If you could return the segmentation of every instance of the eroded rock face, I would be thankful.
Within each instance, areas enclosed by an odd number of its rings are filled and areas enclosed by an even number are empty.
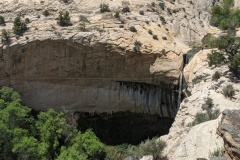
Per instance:
[[[218,130],[218,134],[223,138],[224,142],[225,153],[225,157],[235,160],[240,160],[240,110],[224,110],[222,114],[223,114],[221,122],[219,125]]]

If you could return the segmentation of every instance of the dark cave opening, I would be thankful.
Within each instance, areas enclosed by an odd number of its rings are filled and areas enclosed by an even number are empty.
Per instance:
[[[170,128],[174,120],[173,118],[161,117],[157,114],[138,113],[129,111],[123,111],[121,112],[105,113],[101,113],[75,112],[78,116],[78,129],[84,132],[85,131],[90,128],[92,129],[94,133],[98,136],[101,141],[108,145],[112,145],[129,144],[136,145],[148,138],[152,138],[156,136],[160,136],[168,134]]]

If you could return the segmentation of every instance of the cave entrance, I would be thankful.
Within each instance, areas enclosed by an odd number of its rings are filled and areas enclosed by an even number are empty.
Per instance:
[[[77,112],[78,118],[78,129],[82,131],[86,131],[87,129],[91,128],[96,135],[98,136],[101,141],[108,145],[118,145],[126,143],[127,144],[137,145],[142,141],[148,138],[152,138],[156,136],[161,136],[167,134],[174,120],[173,118],[167,118],[161,117],[157,114],[138,113],[129,111],[121,111],[123,112],[103,113],[97,113]]]

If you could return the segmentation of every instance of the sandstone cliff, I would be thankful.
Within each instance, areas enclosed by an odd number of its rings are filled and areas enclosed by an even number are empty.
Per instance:
[[[103,2],[99,0],[71,0],[67,1],[57,0],[52,1],[48,0],[36,1],[38,0],[9,0],[0,2],[0,13],[5,18],[6,26],[0,26],[0,29],[6,29],[10,34],[10,44],[1,44],[0,57],[0,65],[1,85],[9,85],[14,87],[22,94],[24,103],[37,109],[44,109],[50,106],[57,108],[66,107],[70,109],[79,109],[85,111],[114,111],[125,110],[159,112],[159,103],[170,104],[173,112],[176,113],[177,109],[174,93],[164,94],[168,91],[164,87],[159,90],[157,95],[153,90],[147,93],[142,97],[139,91],[131,92],[129,97],[127,89],[119,89],[117,82],[130,82],[145,83],[153,85],[161,83],[165,83],[169,84],[171,89],[177,83],[180,71],[182,70],[183,62],[182,54],[189,49],[186,44],[197,44],[206,31],[209,27],[208,22],[209,17],[208,12],[214,1],[163,1],[165,7],[161,8],[158,1],[139,0],[121,1],[103,1],[109,4],[110,12],[101,13],[98,6]],[[21,36],[15,36],[12,31],[14,18],[18,15],[23,19],[29,18],[28,30]],[[59,11],[69,11],[71,19],[72,26],[65,27],[61,27],[56,24]],[[127,6],[129,7],[131,12],[124,13],[120,12],[120,18],[114,18],[115,11],[120,11]],[[85,32],[81,31],[82,23],[79,16],[84,16],[88,19],[89,23],[85,23]],[[135,41],[139,41],[143,44],[138,53],[133,50]],[[160,102],[149,100],[152,91],[156,96],[160,96]],[[148,33],[150,29],[158,38],[158,40],[153,39],[152,35]],[[128,29],[132,26],[136,28],[138,32],[132,32]],[[46,10],[51,14],[46,17],[41,13]],[[140,15],[138,11],[144,11],[144,15]],[[168,111],[162,111],[162,115],[170,115],[163,113]],[[157,106],[150,109],[148,106]]]

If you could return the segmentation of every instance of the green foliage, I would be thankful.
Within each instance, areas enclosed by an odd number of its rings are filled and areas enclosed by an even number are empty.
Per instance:
[[[165,6],[164,2],[159,2],[159,5],[162,10],[166,9],[165,8]]]
[[[130,8],[127,6],[123,8],[122,11],[123,13],[130,12]]]
[[[42,14],[46,17],[50,15],[50,12],[48,10],[44,10]]]
[[[215,110],[211,109],[207,109],[206,112],[202,113],[201,112],[197,113],[193,122],[188,124],[188,126],[194,126],[207,121],[217,119],[220,114],[220,110],[218,109]]]
[[[144,11],[140,10],[142,11],[139,11],[140,16],[141,15],[144,15]]]
[[[157,35],[153,35],[153,39],[156,40],[158,40],[158,36]]]
[[[210,156],[210,160],[211,160],[215,157],[223,157],[224,155],[224,149],[223,148],[219,148],[215,150],[211,153],[210,154],[209,158]]]
[[[57,24],[61,26],[71,26],[72,25],[70,19],[69,13],[70,12],[66,11],[63,13],[64,12],[59,12],[59,15],[57,19]]]
[[[195,84],[199,83],[206,78],[207,75],[200,75],[196,76],[193,80],[192,78],[192,83]]]
[[[25,22],[26,24],[30,23],[30,19],[29,18],[25,18]]]
[[[229,97],[233,97],[235,94],[235,90],[232,85],[228,84],[230,85],[228,85],[223,88],[223,92],[224,96]]]
[[[19,16],[17,16],[14,21],[13,24],[14,22],[13,26],[14,24],[13,28],[13,32],[17,35],[20,35],[26,31],[27,29],[27,25],[24,21],[23,22]]]
[[[82,15],[79,16],[80,26],[80,31],[84,31],[83,32],[87,31],[86,27],[86,23],[90,23],[90,22],[87,18],[86,16]]]
[[[114,15],[115,18],[120,18],[120,12],[118,11],[116,11]]]
[[[3,41],[9,42],[9,34],[7,30],[6,29],[2,29],[2,41],[5,42]]]
[[[209,66],[216,65],[218,66],[224,64],[225,60],[225,59],[224,55],[220,52],[215,51],[213,52],[211,53],[213,54],[208,54],[207,59],[208,57],[208,62]]]
[[[212,80],[216,81],[220,78],[221,74],[220,72],[216,71],[212,76]]]
[[[213,99],[208,97],[206,101],[205,100],[205,104],[202,105],[202,109],[205,110],[212,109],[213,105],[214,107],[213,100]]]
[[[132,32],[137,32],[136,28],[133,26],[132,26],[128,29]]]
[[[202,45],[206,48],[214,48],[218,47],[219,42],[219,38],[216,37],[209,33],[205,35],[201,41],[202,41]]]
[[[235,30],[236,27],[239,27],[240,23],[239,23],[240,21],[239,10],[233,10],[232,8],[234,5],[234,0],[222,0],[221,5],[217,5],[213,7],[212,6],[211,13],[211,17],[210,24],[214,26],[218,27],[223,30]]]
[[[133,48],[135,52],[139,52],[142,45],[143,44],[139,41],[135,41],[134,44],[134,48]]]
[[[148,30],[148,32],[151,36],[153,34],[152,30]]]
[[[186,63],[189,63],[191,60],[195,55],[197,53],[201,50],[200,49],[199,47],[193,47],[191,50],[187,51],[186,56]]]
[[[230,66],[229,66],[231,71],[235,74],[235,75],[240,76],[240,53],[236,54],[235,54],[231,60],[230,62]]]
[[[160,16],[160,22],[161,20],[162,24],[166,24],[166,21],[164,17],[162,16]]]
[[[5,26],[6,24],[5,25],[5,20],[3,16],[0,16],[0,26]]]
[[[110,12],[109,5],[105,3],[101,3],[103,4],[100,4],[100,12],[104,13],[105,12],[109,12],[109,10]]]
[[[166,143],[163,141],[156,138],[152,138],[151,140],[148,139],[140,144],[139,147],[139,155],[142,156],[149,155],[153,155],[154,159],[158,159],[161,158],[162,154],[161,156],[163,150],[166,146]]]

